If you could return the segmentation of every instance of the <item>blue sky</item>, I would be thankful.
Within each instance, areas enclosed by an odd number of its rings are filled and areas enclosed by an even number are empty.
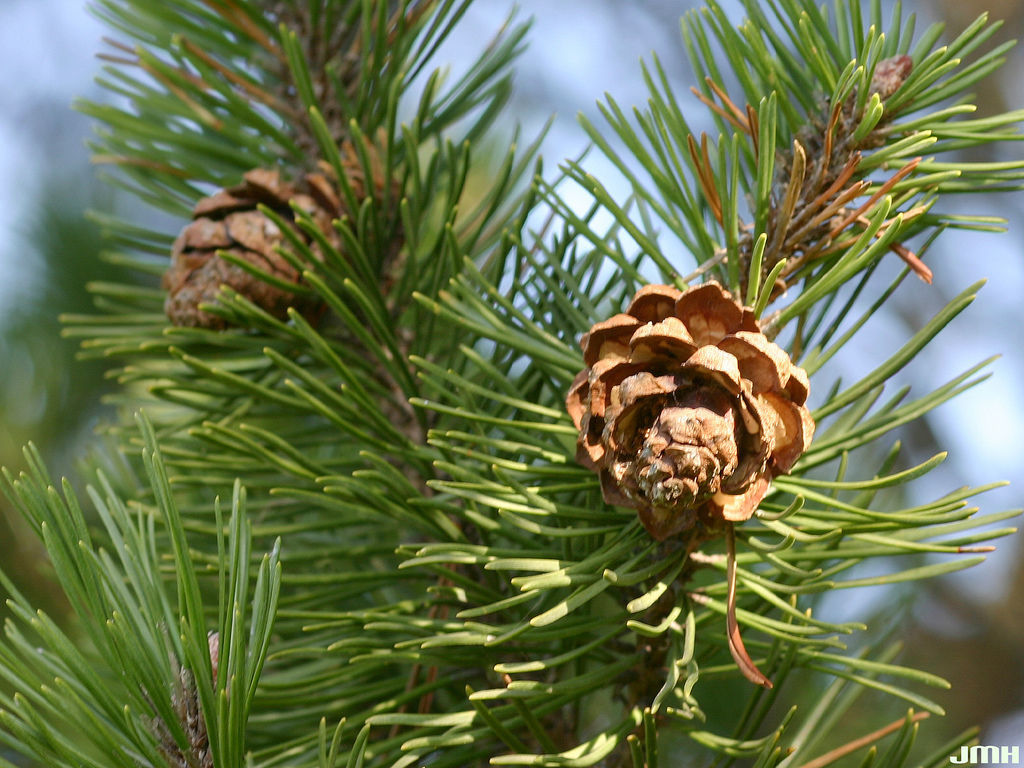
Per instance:
[[[95,90],[91,82],[97,68],[94,56],[103,28],[86,10],[82,0],[0,0],[0,72],[5,86],[0,92],[0,199],[0,318],[4,307],[19,299],[29,287],[32,274],[25,266],[20,239],[36,193],[49,172],[59,172],[59,163],[86,160],[85,132],[69,146],[58,125],[48,126],[49,122],[78,122],[84,130],[87,126],[70,109],[72,98]]]

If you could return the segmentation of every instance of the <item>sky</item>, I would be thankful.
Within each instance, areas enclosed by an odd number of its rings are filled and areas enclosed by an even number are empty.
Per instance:
[[[0,319],[6,307],[24,297],[31,288],[33,273],[26,265],[22,238],[35,196],[51,174],[60,174],[63,167],[74,167],[76,174],[89,157],[84,143],[88,135],[88,123],[69,108],[74,97],[97,92],[92,80],[98,68],[94,55],[104,29],[86,10],[82,0],[0,0],[0,76],[5,84],[0,94],[0,193]],[[71,123],[76,130],[67,131]]]
[[[933,287],[910,280],[902,287],[904,306],[937,309],[975,279],[990,279],[979,300],[931,345],[902,377],[918,394],[930,390],[989,355],[1003,355],[991,369],[994,378],[941,409],[932,422],[940,444],[953,446],[943,482],[953,486],[1009,479],[1016,484],[983,497],[983,508],[989,511],[1020,506],[1024,467],[1019,448],[1024,427],[1024,350],[1019,329],[1024,288],[1024,194],[951,201],[960,209],[976,210],[1010,219],[1009,235],[948,232],[928,260],[936,275]],[[31,210],[33,195],[50,173],[59,174],[85,163],[88,122],[69,111],[74,97],[99,95],[92,81],[100,66],[94,57],[104,31],[79,0],[0,0],[0,117],[0,313],[29,294],[32,276],[19,235]],[[687,93],[692,77],[684,58],[678,26],[645,11],[690,5],[653,0],[617,3],[594,0],[519,0],[520,17],[535,16],[528,52],[518,69],[515,111],[531,135],[553,111],[557,116],[544,148],[550,164],[577,154],[586,142],[575,118],[578,112],[600,123],[595,104],[607,90],[623,105],[642,104],[646,98],[638,62],[655,48],[667,70],[678,78],[680,98],[698,115],[704,109]],[[842,362],[847,380],[856,375],[859,362],[878,358],[879,347],[890,353],[903,343],[916,317],[909,311],[879,316]],[[491,35],[512,4],[503,0],[478,1],[444,51],[455,67]],[[1007,542],[983,567],[958,580],[961,588],[981,600],[1000,595],[1004,578],[1021,553],[1018,542]],[[1006,78],[1005,102],[1024,106],[1024,78]],[[1017,50],[1009,67],[1024,72],[1024,56]],[[610,170],[595,157],[592,170],[604,178]],[[922,500],[936,495],[934,487],[918,487]],[[1021,144],[1004,149],[1006,158],[1020,156]],[[69,122],[71,143],[60,129]],[[614,186],[623,198],[628,190]]]

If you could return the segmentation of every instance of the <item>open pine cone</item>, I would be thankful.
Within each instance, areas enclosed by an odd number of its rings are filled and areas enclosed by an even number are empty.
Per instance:
[[[792,363],[786,352],[763,336],[751,310],[740,306],[718,283],[710,282],[681,291],[666,285],[648,285],[638,291],[626,312],[594,325],[581,341],[586,368],[577,375],[566,398],[567,409],[579,431],[577,460],[599,473],[604,497],[609,503],[636,508],[644,526],[657,541],[691,527],[698,518],[707,523],[748,520],[766,493],[772,478],[790,470],[809,444],[815,427],[805,403],[809,387],[806,372]]]
[[[311,217],[332,247],[340,249],[341,241],[331,221],[349,213],[330,167],[323,165],[323,172],[309,173],[293,183],[284,181],[277,170],[255,169],[244,174],[242,184],[222,190],[199,201],[193,211],[193,221],[184,228],[172,246],[171,265],[163,277],[163,286],[168,292],[164,310],[174,325],[223,329],[226,325],[225,319],[199,309],[200,303],[214,303],[221,286],[227,285],[275,317],[285,318],[289,307],[294,307],[310,315],[319,303],[264,281],[217,255],[217,251],[226,251],[279,279],[299,285],[302,273],[274,250],[279,246],[288,246],[286,236],[271,219],[258,210],[258,204],[266,205],[287,222],[295,220],[290,203],[294,202]],[[378,154],[368,142],[366,148],[374,176],[372,190],[368,189],[362,165],[354,147],[348,141],[342,148],[342,162],[358,205],[371,193],[380,200],[386,182]],[[397,242],[388,245],[382,257],[382,273],[386,275],[397,250]],[[299,229],[294,229],[319,259],[319,247]],[[392,183],[392,197],[397,198],[397,187]]]

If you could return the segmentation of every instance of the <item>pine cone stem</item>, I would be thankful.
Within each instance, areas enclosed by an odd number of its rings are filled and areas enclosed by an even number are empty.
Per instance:
[[[728,523],[725,534],[727,550],[727,632],[729,649],[732,656],[743,675],[752,682],[769,689],[773,688],[773,684],[758,668],[751,658],[746,650],[741,637],[736,616],[736,557],[734,524]]]

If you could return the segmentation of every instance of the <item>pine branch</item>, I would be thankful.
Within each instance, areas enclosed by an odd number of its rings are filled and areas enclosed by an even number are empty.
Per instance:
[[[52,486],[34,449],[25,451],[30,470],[17,478],[5,472],[6,493],[45,540],[59,581],[89,637],[92,649],[84,650],[42,613],[35,613],[5,575],[0,575],[16,620],[7,624],[8,643],[0,656],[0,673],[24,692],[3,700],[1,741],[48,765],[163,764],[201,766],[241,761],[246,751],[245,725],[267,651],[281,579],[277,548],[262,559],[253,589],[249,587],[251,533],[245,520],[244,493],[236,484],[227,549],[220,533],[219,580],[222,598],[219,613],[205,611],[181,518],[173,501],[156,441],[148,422],[140,422],[146,442],[145,463],[156,502],[129,509],[102,474],[97,475],[98,487],[87,489],[111,551],[94,544],[81,506],[66,481],[62,498]],[[172,568],[167,569],[157,554],[157,519],[174,543]],[[34,644],[17,625],[22,625],[38,639]],[[251,590],[251,614],[245,608]]]
[[[124,97],[123,106],[85,105],[105,125],[96,142],[99,159],[117,166],[116,182],[186,222],[178,238],[107,218],[113,259],[148,275],[147,286],[94,285],[99,314],[68,319],[86,354],[119,360],[120,407],[146,406],[154,422],[112,424],[108,432],[149,483],[100,481],[95,527],[67,487],[62,499],[34,456],[23,480],[8,479],[26,517],[44,542],[99,658],[81,650],[16,594],[0,671],[20,693],[2,700],[2,739],[14,749],[55,765],[665,765],[671,739],[775,767],[792,751],[802,762],[829,750],[821,734],[867,689],[911,704],[917,711],[942,712],[921,690],[946,687],[942,678],[897,663],[894,652],[848,652],[846,639],[865,632],[865,622],[823,620],[814,614],[818,594],[920,580],[978,564],[1015,511],[978,514],[968,502],[989,487],[931,492],[930,501],[905,509],[880,495],[930,481],[944,453],[911,467],[881,440],[979,381],[981,365],[910,401],[906,390],[883,395],[891,380],[973,300],[979,286],[968,288],[885,360],[855,382],[821,387],[829,362],[898,288],[908,272],[876,292],[872,276],[890,250],[921,276],[929,239],[948,227],[990,225],[935,212],[948,192],[974,187],[1018,188],[1021,163],[964,165],[937,162],[936,153],[1015,138],[1020,113],[965,121],[966,105],[941,106],[1000,63],[1004,48],[976,55],[995,28],[980,20],[943,49],[932,29],[914,42],[898,13],[883,35],[878,2],[862,17],[861,3],[836,3],[834,21],[808,1],[744,2],[749,19],[736,29],[716,3],[686,19],[684,37],[702,84],[698,90],[723,135],[715,141],[690,129],[657,59],[643,71],[651,92],[647,110],[627,114],[610,98],[601,110],[622,146],[584,122],[595,147],[632,183],[633,195],[617,202],[581,157],[543,179],[535,142],[482,160],[510,90],[509,69],[526,27],[508,27],[445,88],[436,52],[470,3],[448,2],[100,1],[97,11],[136,46],[114,42],[104,82]],[[659,430],[634,428],[648,410],[709,409],[732,425],[719,429],[723,444],[735,437],[737,486],[686,490],[694,502],[676,518],[642,495],[672,492],[653,456]],[[774,704],[810,672],[831,682],[822,699],[767,723]],[[625,416],[623,381],[643,373],[672,391]],[[185,313],[164,315],[166,295],[212,264]],[[892,734],[886,758],[895,767],[909,762],[915,725]],[[584,212],[567,202],[566,185],[586,188],[594,203]],[[717,695],[731,700],[731,722],[707,716]],[[687,291],[649,284],[652,274],[681,287],[689,280],[719,279]],[[603,454],[636,447],[637,461],[615,465]],[[233,488],[228,522],[211,495]],[[740,675],[772,681],[774,688],[753,688]],[[879,575],[849,573],[871,562]]]

